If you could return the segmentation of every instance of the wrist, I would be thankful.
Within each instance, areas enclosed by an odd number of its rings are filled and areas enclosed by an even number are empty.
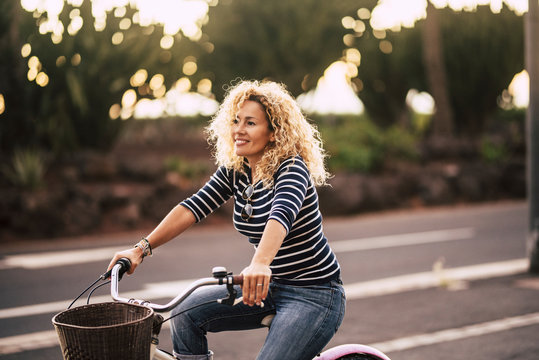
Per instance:
[[[249,266],[254,267],[265,267],[269,268],[269,263],[265,262],[266,261],[261,261],[257,259],[252,259]]]
[[[138,242],[138,243],[133,246],[138,249],[141,253],[142,259],[147,256],[152,256],[152,249],[150,244],[148,240],[144,237]]]

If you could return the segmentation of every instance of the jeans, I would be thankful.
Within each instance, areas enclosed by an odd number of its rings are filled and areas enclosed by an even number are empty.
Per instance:
[[[308,286],[296,286],[271,283],[269,292],[263,307],[256,306],[250,307],[241,303],[233,306],[221,304],[213,301],[180,314],[172,319],[172,335],[175,356],[181,359],[201,360],[212,359],[212,353],[208,349],[206,332],[218,332],[228,330],[244,330],[260,328],[262,319],[268,315],[275,314],[265,342],[258,355],[257,360],[274,360],[279,359],[296,360],[310,360],[320,353],[336,332],[342,321],[345,309],[345,295],[342,285],[334,280],[325,284]],[[171,313],[175,315],[194,306],[227,296],[227,289],[221,285],[198,289]],[[241,290],[238,286],[238,296],[241,296]]]

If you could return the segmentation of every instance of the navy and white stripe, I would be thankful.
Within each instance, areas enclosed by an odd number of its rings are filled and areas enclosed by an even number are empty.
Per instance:
[[[283,225],[287,233],[282,245],[271,265],[273,281],[296,285],[311,285],[337,279],[340,275],[340,268],[336,258],[329,245],[322,228],[322,217],[319,209],[317,192],[310,179],[309,172],[302,158],[298,156],[283,162],[274,176],[274,185],[271,189],[264,188],[262,182],[254,183],[254,193],[250,200],[243,200],[241,194],[250,183],[250,169],[246,163],[246,175],[220,167],[201,190],[180,204],[193,212],[198,223],[230,198],[234,197],[234,209],[233,220],[235,228],[242,234],[248,237],[250,242],[256,247],[261,239],[266,224],[269,219],[274,219]],[[253,207],[253,215],[247,222],[241,218],[241,211],[248,201]]]

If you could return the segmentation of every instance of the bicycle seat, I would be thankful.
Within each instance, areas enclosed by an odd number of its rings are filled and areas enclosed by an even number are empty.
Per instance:
[[[270,327],[274,317],[275,317],[275,314],[271,314],[266,316],[261,320],[261,325],[262,325],[269,328]]]

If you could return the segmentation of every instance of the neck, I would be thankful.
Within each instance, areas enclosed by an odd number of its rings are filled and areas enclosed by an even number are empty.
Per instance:
[[[251,181],[254,186],[258,180],[258,178],[256,172],[258,161],[254,159],[250,158],[247,158],[248,163],[250,168],[251,176]]]

